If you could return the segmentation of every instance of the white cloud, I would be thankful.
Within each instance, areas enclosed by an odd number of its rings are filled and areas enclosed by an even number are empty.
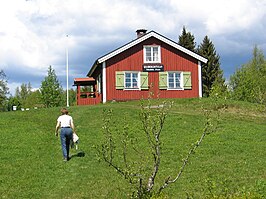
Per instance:
[[[180,22],[182,23],[182,20],[186,24],[194,23],[195,21],[200,24],[203,31],[207,31],[206,34],[214,35],[229,34],[236,32],[240,32],[248,29],[255,24],[257,24],[265,18],[266,4],[266,0],[220,0],[216,1],[210,0],[203,0],[199,1],[189,0],[184,1],[178,0],[171,0],[170,4],[176,12],[176,16],[180,18]]]
[[[214,10],[210,14],[207,19],[206,23],[208,32],[211,34],[220,35],[225,34],[240,33],[243,31],[249,30],[253,25],[259,23],[263,18],[265,14],[266,4],[262,5],[261,1],[237,0],[236,0],[234,1],[226,1],[218,3],[214,6]]]
[[[135,38],[135,30],[139,28],[145,28],[149,30],[154,30],[176,41],[184,24],[194,35],[199,44],[206,34],[212,39],[221,56],[225,54],[240,54],[257,44],[265,49],[266,45],[266,23],[264,19],[266,14],[266,0],[203,0],[199,1],[191,0],[171,0],[167,1],[161,0],[89,0],[9,0],[0,6],[0,67],[4,69],[8,67],[24,70],[31,75],[45,76],[49,65],[53,65],[60,77],[65,71],[65,49],[68,41],[69,52],[73,75],[86,74],[94,60],[100,56],[126,43]],[[12,77],[11,81],[18,81]],[[68,33],[70,38],[65,39]]]
[[[21,84],[19,83],[11,82],[13,83],[8,83],[9,92],[13,95],[15,94],[16,88],[21,86]]]

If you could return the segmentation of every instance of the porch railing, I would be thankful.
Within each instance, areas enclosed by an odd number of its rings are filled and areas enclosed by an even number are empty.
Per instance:
[[[80,92],[77,96],[77,105],[93,105],[97,104],[101,102],[101,95],[99,93],[95,92]]]

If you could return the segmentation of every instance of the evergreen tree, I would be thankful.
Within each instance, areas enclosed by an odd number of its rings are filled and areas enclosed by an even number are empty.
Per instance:
[[[53,70],[51,66],[49,66],[48,70],[48,74],[43,81],[42,81],[40,90],[41,96],[41,98],[46,108],[47,107],[56,107],[62,105],[62,94],[63,90],[58,80],[54,68]]]
[[[199,54],[209,60],[208,61],[207,63],[202,63],[202,77],[203,91],[203,95],[208,97],[210,94],[214,82],[218,83],[221,87],[225,87],[224,83],[225,81],[223,78],[223,72],[220,68],[220,63],[219,59],[220,59],[219,55],[216,52],[214,45],[206,35],[202,42],[198,48],[198,54]]]
[[[179,39],[178,44],[187,49],[191,51],[195,52],[196,42],[193,40],[195,40],[194,35],[189,32],[187,32],[185,26],[183,26],[182,34],[179,37]]]
[[[7,80],[6,75],[3,70],[0,70],[0,110],[4,110],[6,109],[7,99],[7,94],[9,94],[9,88],[7,86]]]

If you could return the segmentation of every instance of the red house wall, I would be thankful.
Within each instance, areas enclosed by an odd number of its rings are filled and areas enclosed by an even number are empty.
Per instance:
[[[198,62],[197,60],[182,52],[155,38],[149,38],[143,42],[123,52],[107,61],[106,64],[107,101],[115,100],[119,101],[124,100],[131,100],[136,99],[147,98],[150,91],[153,91],[155,99],[158,95],[158,93],[160,98],[192,98],[199,97],[198,72]],[[190,71],[192,80],[192,89],[188,90],[159,90],[159,72],[149,72],[149,84],[154,86],[148,90],[117,90],[115,87],[116,76],[115,71],[142,71],[142,66],[144,62],[143,57],[143,45],[161,45],[161,64],[164,65],[164,71]]]

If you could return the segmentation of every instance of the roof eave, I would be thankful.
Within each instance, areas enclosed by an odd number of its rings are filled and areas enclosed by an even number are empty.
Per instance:
[[[175,42],[154,31],[151,31],[138,38],[111,52],[97,59],[92,67],[88,73],[87,76],[91,76],[99,64],[104,62],[109,59],[130,48],[134,46],[151,37],[154,37],[177,49],[183,52],[200,61],[204,63],[207,63],[208,60],[205,58],[185,48],[181,46]]]
[[[122,52],[136,45],[149,38],[150,37],[152,36],[149,34],[155,31],[152,31],[130,42],[115,50],[103,56],[98,59],[99,63],[103,63],[105,61]]]
[[[94,63],[90,70],[89,71],[87,75],[89,78],[91,76],[97,67],[99,63],[98,58]]]
[[[205,58],[192,51],[189,50],[183,47],[177,43],[168,38],[164,37],[166,36],[160,35],[158,32],[157,34],[155,31],[153,36],[158,39],[175,48],[186,54],[187,54],[196,59],[204,63],[207,63],[208,60]]]

